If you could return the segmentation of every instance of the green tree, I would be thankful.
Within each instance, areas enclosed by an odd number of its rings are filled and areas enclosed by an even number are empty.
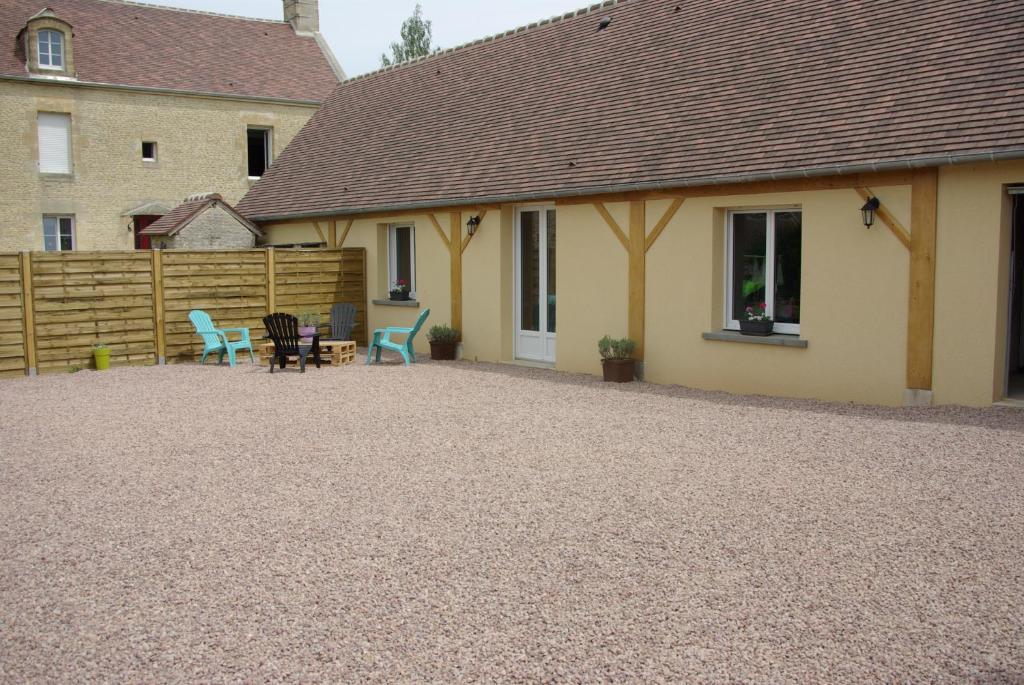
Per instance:
[[[417,2],[413,15],[403,22],[401,29],[401,42],[391,42],[390,47],[392,55],[391,59],[385,54],[381,54],[381,65],[385,67],[430,54],[432,50],[432,22],[423,18],[421,5]]]

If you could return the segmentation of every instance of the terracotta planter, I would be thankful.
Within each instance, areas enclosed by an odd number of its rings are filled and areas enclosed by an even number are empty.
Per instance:
[[[631,359],[603,359],[602,362],[604,382],[632,382],[635,377],[635,360]]]
[[[431,360],[456,360],[456,354],[457,342],[436,342],[430,341]]]
[[[740,331],[743,335],[760,336],[770,336],[773,332],[774,322],[770,320],[766,321],[756,321],[740,320]]]

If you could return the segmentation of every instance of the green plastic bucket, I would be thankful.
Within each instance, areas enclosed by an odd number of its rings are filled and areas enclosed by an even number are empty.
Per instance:
[[[110,366],[110,348],[94,348],[93,352],[94,356],[95,366],[97,370],[107,370]]]

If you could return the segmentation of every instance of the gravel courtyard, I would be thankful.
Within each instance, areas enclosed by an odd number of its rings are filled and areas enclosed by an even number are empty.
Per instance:
[[[269,375],[258,367],[168,366],[0,381],[0,681],[88,681],[577,681],[1022,682],[1024,676],[1024,412],[1011,409],[898,410],[732,396],[639,384],[623,387],[550,371],[467,363],[424,363],[411,368],[354,366]]]

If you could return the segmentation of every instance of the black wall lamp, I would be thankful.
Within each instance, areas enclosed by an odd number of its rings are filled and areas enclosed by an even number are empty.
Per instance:
[[[880,206],[880,202],[877,197],[871,196],[861,209],[862,217],[865,227],[870,229],[874,222],[876,212]]]
[[[480,216],[473,216],[468,220],[467,225],[467,229],[468,235],[473,236],[475,233],[481,222]]]

